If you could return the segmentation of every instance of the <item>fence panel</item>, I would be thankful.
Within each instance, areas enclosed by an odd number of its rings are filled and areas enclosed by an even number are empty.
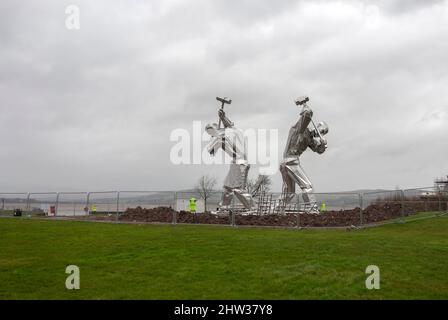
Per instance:
[[[404,206],[406,215],[410,215],[414,214],[418,212],[438,212],[447,210],[447,205],[448,199],[447,192],[434,187],[428,187],[424,188],[419,188],[409,189],[403,190],[404,198]]]
[[[23,214],[69,216],[83,217],[85,219],[146,222],[216,224],[237,226],[242,225],[292,227],[296,228],[309,227],[349,227],[400,218],[420,212],[448,212],[448,190],[433,187],[399,190],[380,190],[361,193],[350,192],[324,193],[313,193],[319,214],[310,211],[310,205],[305,203],[303,194],[263,193],[253,197],[253,209],[247,210],[234,194],[230,208],[218,210],[223,195],[221,191],[210,192],[206,202],[196,191],[112,191],[98,192],[0,193],[0,214],[12,215],[14,209],[22,209]],[[190,212],[190,198],[195,198],[197,202],[195,214]]]
[[[15,208],[16,209],[21,209],[24,213],[27,209],[27,202],[28,194],[26,193],[0,193],[0,213],[3,214],[12,215]]]
[[[80,192],[62,192],[57,195],[56,212],[56,216],[84,216],[88,214],[87,205],[88,196],[87,198],[88,193]]]
[[[52,216],[56,216],[57,198],[58,200],[57,192],[50,193],[29,193],[29,203],[27,211],[31,214],[35,215]]]
[[[116,191],[105,191],[103,192],[89,192],[88,195],[88,206],[87,204],[88,214],[95,218],[103,218],[110,217],[118,220],[119,208],[119,198],[120,194]]]

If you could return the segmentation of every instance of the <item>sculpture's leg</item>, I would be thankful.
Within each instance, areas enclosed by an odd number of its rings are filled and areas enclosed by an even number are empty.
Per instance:
[[[280,172],[281,172],[284,185],[283,191],[278,203],[277,206],[284,206],[288,204],[294,198],[295,194],[295,182],[293,178],[288,174],[287,162],[283,162],[280,166]]]
[[[244,206],[245,208],[250,210],[252,207],[252,196],[248,193],[240,189],[235,189],[233,190],[235,195],[238,199]]]
[[[286,163],[282,163],[280,166],[280,171],[282,175],[283,182],[285,187],[283,191],[286,196],[284,200],[288,202],[291,201],[295,194],[295,182],[293,178],[288,174],[288,169]]]
[[[229,200],[228,204],[230,206],[231,199],[234,194],[238,199],[244,206],[247,209],[251,209],[252,205],[252,199],[251,195],[247,191],[247,181],[248,173],[250,166],[247,164],[242,164],[232,163],[230,166],[229,174],[227,175],[224,188],[227,189],[227,194],[231,193],[227,197]],[[225,191],[224,198],[226,198],[226,193]],[[223,206],[225,202],[223,199]]]
[[[308,206],[311,212],[318,212],[316,203],[316,199],[313,193],[313,190],[311,182],[308,177],[306,173],[300,165],[300,163],[298,159],[289,161],[285,164],[285,169],[289,177],[296,183],[297,183],[302,190],[302,196],[306,206]]]
[[[233,193],[232,189],[225,186],[224,185],[223,192],[222,200],[220,204],[220,206],[219,204],[220,209],[228,209],[230,208],[233,195]]]
[[[238,199],[244,206],[245,208],[250,210],[251,209],[253,204],[252,200],[252,196],[247,192],[247,182],[248,174],[250,167],[248,164],[238,164],[239,172],[240,172],[240,176],[238,180],[239,187],[233,190],[235,195]]]
[[[239,164],[239,166],[241,174],[241,180],[242,180],[240,189],[245,190],[246,192],[247,188],[247,184],[248,174],[250,169],[250,165],[248,164]]]

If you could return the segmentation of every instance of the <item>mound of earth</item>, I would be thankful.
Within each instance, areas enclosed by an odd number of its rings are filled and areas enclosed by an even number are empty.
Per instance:
[[[148,222],[162,222],[169,223],[173,222],[174,214],[177,212],[170,207],[158,207],[149,209],[145,209],[140,207],[133,208],[128,208],[124,213],[119,216],[119,220],[122,221]]]
[[[292,213],[286,214],[249,215],[239,214],[235,215],[235,225],[298,227],[333,227],[356,226],[361,225],[360,208],[355,208],[350,210],[328,211],[317,214],[296,214]],[[144,222],[177,223],[220,224],[231,225],[231,216],[228,214],[197,213],[196,215],[186,211],[176,211],[170,207],[159,207],[148,209],[138,207],[136,208],[129,208],[117,218],[121,221]],[[413,202],[406,203],[403,211],[401,202],[393,201],[377,204],[372,204],[363,210],[363,224],[378,222],[398,218],[403,214],[407,216],[422,211],[436,210],[435,205],[428,206],[428,204]],[[105,220],[116,220],[116,215],[100,217]],[[92,216],[85,217],[95,219],[99,217]]]
[[[402,213],[402,207],[401,203],[385,203],[380,205],[376,204],[369,205],[363,212],[364,217],[364,223],[370,223],[382,221],[401,217]]]
[[[227,216],[216,215],[208,213],[199,213],[195,215],[186,211],[181,211],[179,212],[174,210],[170,207],[160,207],[148,209],[139,207],[135,208],[128,208],[123,214],[118,217],[120,221],[152,222],[159,222],[172,223],[174,220],[174,215],[176,215],[176,223],[189,223],[212,224],[230,224],[230,217],[226,215]]]

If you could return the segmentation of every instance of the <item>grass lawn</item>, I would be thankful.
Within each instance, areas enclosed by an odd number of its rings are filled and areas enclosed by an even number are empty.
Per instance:
[[[238,228],[207,226],[138,225],[64,221],[49,221],[15,218],[0,218],[0,299],[433,299],[448,299],[448,217],[442,216],[429,219],[348,232],[344,230],[298,230]],[[79,265],[81,277],[81,290],[65,290],[65,267],[70,264]],[[381,271],[381,290],[367,290],[365,286],[365,268],[371,264],[379,266]]]

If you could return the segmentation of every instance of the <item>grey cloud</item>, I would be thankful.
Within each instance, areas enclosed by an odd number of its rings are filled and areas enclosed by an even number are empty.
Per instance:
[[[414,12],[422,9],[429,8],[437,4],[443,4],[444,0],[431,0],[427,1],[413,0],[394,0],[390,1],[386,0],[379,1],[380,6],[385,9],[389,12],[393,14],[405,14]],[[374,5],[378,5],[378,1],[367,0],[367,3]]]
[[[223,178],[227,170],[219,166],[174,166],[169,162],[170,134],[174,128],[191,129],[192,120],[216,121],[216,95],[227,95],[235,101],[227,109],[229,116],[242,128],[277,128],[281,139],[285,139],[290,125],[296,120],[298,111],[292,102],[296,95],[309,94],[316,118],[325,120],[330,124],[329,148],[325,155],[305,154],[302,162],[319,191],[342,190],[371,187],[415,186],[431,183],[432,176],[445,175],[447,150],[442,141],[448,134],[443,122],[446,118],[448,68],[445,58],[448,54],[448,1],[281,1],[150,1],[113,1],[74,1],[81,8],[81,30],[69,31],[64,28],[66,2],[31,1],[2,1],[0,7],[0,164],[3,169],[0,184],[1,190],[112,189],[178,189],[191,187],[201,173],[209,173]],[[378,6],[377,16],[372,23],[368,6]],[[281,179],[278,173],[273,180],[280,189]]]

